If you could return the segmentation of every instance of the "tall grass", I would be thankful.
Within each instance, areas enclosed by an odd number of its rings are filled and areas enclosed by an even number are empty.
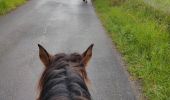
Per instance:
[[[118,48],[122,53],[126,62],[127,62],[129,71],[134,77],[142,80],[143,93],[145,97],[149,100],[170,100],[170,23],[170,15],[166,13],[160,11],[143,2],[143,0],[129,0],[119,3],[115,5],[111,4],[118,0],[95,0],[94,3],[97,12],[106,29],[116,44]]]
[[[170,0],[144,0],[144,1],[156,9],[158,9],[168,13],[170,13]]]
[[[13,9],[14,9],[18,6],[26,2],[26,0],[0,0],[0,15],[4,14],[8,12]]]

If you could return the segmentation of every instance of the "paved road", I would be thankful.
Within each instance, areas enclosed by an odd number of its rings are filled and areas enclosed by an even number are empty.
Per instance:
[[[80,0],[30,0],[27,4],[10,13],[5,16],[0,17],[0,100],[35,100],[37,91],[36,87],[37,83],[42,71],[43,66],[40,61],[38,57],[38,49],[37,44],[39,43],[43,45],[48,51],[52,53],[61,52],[65,52],[69,53],[73,51],[82,52],[92,43],[95,43],[93,59],[90,61],[88,72],[89,76],[92,81],[91,92],[93,96],[94,100],[135,100],[135,96],[128,80],[128,76],[126,72],[122,66],[119,56],[116,51],[111,41],[105,32],[95,13],[90,0],[87,5]]]

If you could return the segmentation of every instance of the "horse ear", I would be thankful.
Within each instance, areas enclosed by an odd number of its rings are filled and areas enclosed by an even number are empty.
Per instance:
[[[87,49],[82,55],[83,59],[82,58],[82,63],[86,66],[89,60],[91,59],[92,55],[92,51],[94,44],[91,44]]]
[[[44,47],[39,44],[38,45],[39,49],[39,55],[40,59],[42,62],[46,67],[50,64],[51,60],[51,57],[50,54],[43,48]]]

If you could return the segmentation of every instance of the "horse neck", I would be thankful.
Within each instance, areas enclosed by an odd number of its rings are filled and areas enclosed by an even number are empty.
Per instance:
[[[55,67],[47,70],[45,71],[44,72],[41,79],[41,85],[42,85],[40,90],[40,99],[38,100],[91,100],[91,97],[87,87],[85,83],[83,78],[77,73],[73,70],[71,66],[68,65],[70,64],[63,64],[62,67],[55,69]]]

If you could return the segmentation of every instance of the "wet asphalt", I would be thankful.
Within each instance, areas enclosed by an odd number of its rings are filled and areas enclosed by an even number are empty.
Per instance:
[[[78,52],[82,53],[91,43],[95,44],[93,52],[93,57],[89,64],[88,70],[88,74],[91,80],[91,84],[90,89],[94,100],[136,100],[136,96],[131,87],[127,72],[122,65],[122,62],[119,54],[116,50],[111,40],[104,30],[98,18],[97,17],[90,1],[86,4],[81,0],[30,0],[26,4],[18,8],[14,11],[4,16],[0,16],[0,100],[35,100],[37,93],[37,83],[43,69],[43,66],[39,59],[38,54],[38,48],[37,44],[39,43],[45,47],[52,55],[59,52],[64,52],[69,53],[74,52]]]

